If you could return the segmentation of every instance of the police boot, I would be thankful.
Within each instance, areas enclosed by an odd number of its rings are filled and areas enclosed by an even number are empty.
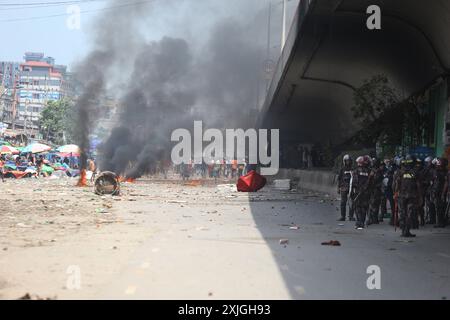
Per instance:
[[[416,237],[416,235],[411,233],[408,231],[405,236],[405,237],[409,237],[407,238],[412,237]]]
[[[421,227],[425,226],[425,218],[424,214],[421,214],[420,217],[420,226],[423,226]]]
[[[412,237],[416,237],[416,235],[411,233],[409,231],[404,233],[402,232],[401,238],[402,237],[410,238]]]
[[[436,215],[437,220],[436,225],[435,223],[434,228],[445,228],[444,219],[443,215],[439,213]]]
[[[345,207],[341,206],[341,217],[337,220],[340,221],[345,221],[346,209]]]
[[[410,233],[409,229],[405,228],[403,228],[402,231],[401,237],[411,238],[412,237],[416,237],[416,235],[411,233]]]
[[[373,214],[372,223],[375,224],[379,224],[378,214],[376,213]]]

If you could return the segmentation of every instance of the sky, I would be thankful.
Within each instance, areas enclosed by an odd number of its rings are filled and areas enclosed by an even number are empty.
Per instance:
[[[0,0],[0,25],[2,37],[0,48],[0,61],[22,61],[24,53],[28,51],[37,52],[44,52],[46,56],[50,56],[56,59],[56,63],[67,65],[71,68],[76,61],[80,61],[91,50],[92,40],[91,28],[99,15],[107,13],[111,15],[111,20],[124,9],[120,7],[111,8],[111,2],[107,0],[74,0],[72,4],[54,4],[58,2],[67,2],[67,0]],[[150,38],[157,38],[167,32],[176,17],[163,17],[158,21],[149,21],[149,26],[154,25],[148,29]],[[80,28],[69,28],[70,23],[77,20],[66,11],[75,6],[80,8]],[[262,4],[263,8],[271,1],[274,8],[272,12],[273,18],[278,20],[281,16],[281,5],[279,0],[261,0],[267,4]],[[297,4],[297,0],[290,0],[287,7],[289,25]],[[165,0],[123,0],[124,6],[131,1],[157,2]],[[54,3],[50,5],[42,5],[42,3]],[[277,35],[272,35],[274,43]]]

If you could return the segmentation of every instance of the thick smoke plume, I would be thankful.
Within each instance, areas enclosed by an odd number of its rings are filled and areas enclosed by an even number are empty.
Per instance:
[[[233,0],[229,1],[207,0],[172,0],[143,2],[136,0],[136,5],[125,8],[118,13],[102,16],[94,27],[94,50],[79,65],[77,72],[78,80],[83,84],[82,93],[78,100],[79,120],[79,143],[83,150],[88,150],[89,138],[96,121],[101,115],[100,102],[103,97],[114,95],[119,102],[119,122],[99,148],[100,170],[109,170],[128,177],[136,178],[149,171],[158,161],[169,158],[172,145],[170,139],[172,131],[177,128],[192,128],[194,120],[202,120],[206,126],[221,128],[244,128],[250,124],[249,111],[255,109],[264,95],[263,71],[267,23],[267,2],[256,0]],[[124,4],[121,0],[113,0],[110,5]]]

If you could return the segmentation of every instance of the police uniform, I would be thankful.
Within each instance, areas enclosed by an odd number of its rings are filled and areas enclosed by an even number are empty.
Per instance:
[[[352,172],[352,193],[354,196],[354,203],[353,203],[356,216],[356,228],[363,228],[364,226],[369,207],[370,194],[371,174],[370,169],[362,165]]]
[[[352,167],[347,165],[342,168],[339,173],[338,180],[339,192],[341,199],[340,207],[341,211],[341,220],[345,220],[346,214],[346,209],[349,195],[350,187],[350,183],[352,172]],[[353,213],[352,206],[350,206],[349,213],[349,219],[353,221]]]
[[[394,168],[391,166],[386,166],[383,171],[382,191],[381,206],[381,212],[379,217],[379,221],[382,222],[384,218],[387,214],[387,203],[388,201],[391,209],[391,225],[393,220],[394,210],[395,206],[393,196],[393,186]]]
[[[415,167],[407,167],[400,169],[396,177],[395,189],[398,194],[398,200],[400,215],[400,226],[402,230],[402,236],[408,237],[413,236],[410,232],[415,212],[417,212],[417,207],[421,201],[420,199],[421,191],[420,181],[414,168]]]
[[[447,171],[445,167],[442,166],[435,169],[434,171],[431,189],[431,196],[436,212],[436,227],[444,227],[444,219],[446,204],[444,192],[444,188],[446,183],[447,177]]]
[[[371,172],[372,177],[372,181],[370,193],[369,212],[369,224],[378,224],[379,222],[378,216],[380,209],[382,194],[383,170],[381,166],[377,168],[373,168]]]
[[[418,160],[418,162],[415,168],[415,171],[421,186],[420,189],[421,194],[419,195],[420,199],[424,200],[425,196],[426,184],[426,168],[422,167],[420,160]],[[424,225],[425,215],[425,210],[424,208],[425,204],[423,200],[417,207],[416,209],[417,209],[416,213],[414,214],[414,218],[412,222],[412,229],[419,229],[419,224]]]
[[[434,203],[431,196],[432,192],[432,183],[434,175],[434,171],[435,171],[434,167],[430,164],[430,165],[425,167],[422,172],[422,184],[423,190],[422,190],[424,197],[424,219],[426,223],[430,223],[434,224],[436,220],[436,213]]]

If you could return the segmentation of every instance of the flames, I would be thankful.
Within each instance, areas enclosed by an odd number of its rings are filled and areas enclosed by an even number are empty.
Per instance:
[[[118,177],[118,181],[122,183],[135,183],[136,181],[136,179],[132,178],[122,177]]]
[[[80,173],[80,177],[78,183],[77,182],[77,187],[87,187],[88,185],[87,177],[87,173],[86,169],[82,169]],[[119,182],[122,183],[135,183],[136,181],[136,179],[134,178],[119,176],[115,179]]]
[[[87,174],[86,169],[82,169],[80,173],[80,178],[77,185],[79,187],[86,187],[87,185]]]
[[[203,183],[203,181],[201,180],[192,180],[183,184],[186,186],[197,187],[202,185]]]

